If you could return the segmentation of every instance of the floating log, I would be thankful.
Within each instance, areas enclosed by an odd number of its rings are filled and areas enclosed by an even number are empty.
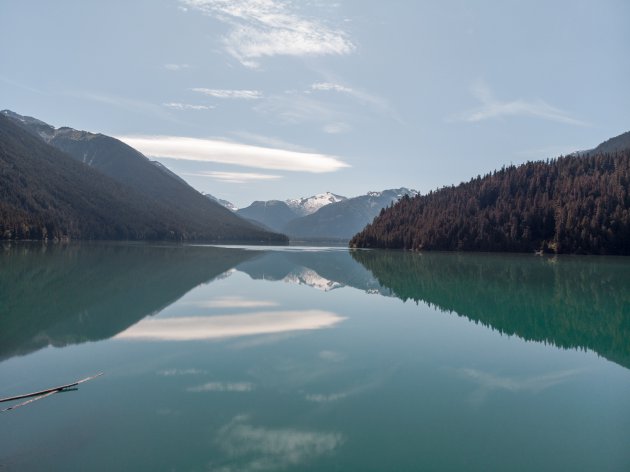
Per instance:
[[[103,372],[97,374],[72,383],[31,393],[0,399],[0,403],[3,402],[13,401],[31,397],[38,397],[51,394],[56,393],[69,388],[74,387],[80,384],[88,381],[103,375]]]

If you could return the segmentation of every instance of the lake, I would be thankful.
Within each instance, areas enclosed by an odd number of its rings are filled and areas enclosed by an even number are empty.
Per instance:
[[[0,414],[0,470],[132,471],[493,471],[629,471],[630,459],[630,259],[609,257],[537,257],[532,255],[415,253],[349,250],[342,248],[179,246],[105,243],[60,245],[10,244],[0,250],[0,398],[62,385],[103,371],[103,377]]]

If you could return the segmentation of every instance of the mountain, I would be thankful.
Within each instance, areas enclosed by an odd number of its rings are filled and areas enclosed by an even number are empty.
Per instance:
[[[232,203],[226,200],[218,198],[210,194],[205,194],[207,193],[202,192],[202,194],[211,200],[216,202],[218,203],[225,208],[226,208],[234,212],[236,212],[239,208],[237,207]]]
[[[601,153],[607,153],[621,151],[625,150],[630,149],[630,131],[629,131],[610,139],[598,145],[596,148],[589,152],[594,154]]]
[[[55,128],[39,120],[5,110],[0,113],[4,172],[1,177],[4,181],[2,203],[4,210],[0,223],[4,226],[3,238],[26,238],[67,237],[85,239],[147,239],[259,241],[287,242],[283,235],[270,233],[240,218],[217,203],[206,198],[165,167],[150,160],[129,146],[111,137],[67,128]]]
[[[386,207],[404,196],[415,196],[418,192],[404,188],[386,190],[379,192],[370,192],[366,195],[345,199],[325,206],[313,213],[290,221],[281,229],[292,239],[348,240],[369,223]]]
[[[317,211],[324,206],[342,201],[347,199],[347,197],[337,195],[330,192],[324,192],[326,193],[318,194],[313,196],[286,200],[286,204],[299,216],[303,216],[311,214]]]
[[[256,201],[247,207],[238,210],[236,213],[240,216],[256,224],[260,224],[262,228],[267,229],[268,228],[274,231],[283,232],[287,224],[294,219],[311,214],[326,206],[347,200],[348,198],[328,192],[312,196],[294,199],[289,199],[283,202],[278,200],[260,201]]]
[[[518,166],[512,166],[452,187],[446,187],[423,196],[402,199],[392,207],[385,210],[368,226],[352,238],[350,246],[366,248],[397,248],[417,250],[451,250],[528,252],[541,250],[558,253],[601,254],[630,255],[630,149],[614,153],[603,153],[563,157],[552,160],[528,163]]]
[[[256,201],[246,208],[239,209],[236,213],[242,217],[259,223],[275,231],[282,232],[286,224],[293,219],[297,218],[297,214],[284,202],[277,200],[271,200],[269,201]]]

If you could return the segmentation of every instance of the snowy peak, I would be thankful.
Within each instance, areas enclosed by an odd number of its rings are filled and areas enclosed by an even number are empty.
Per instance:
[[[294,271],[287,275],[283,280],[286,282],[301,285],[305,285],[315,289],[327,292],[344,286],[343,284],[320,276],[317,272],[309,268],[304,267],[300,270]]]
[[[332,203],[336,203],[342,201],[347,200],[347,197],[334,194],[330,192],[326,192],[309,197],[305,197],[296,199],[290,199],[286,200],[286,204],[297,214],[300,216],[304,216],[312,214],[321,208]]]
[[[220,199],[210,194],[205,194],[207,193],[202,192],[203,195],[209,199],[218,203],[224,207],[234,212],[236,212],[239,208],[237,207],[232,203],[226,200],[222,199]]]

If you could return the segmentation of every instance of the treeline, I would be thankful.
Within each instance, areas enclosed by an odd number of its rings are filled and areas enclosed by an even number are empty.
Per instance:
[[[405,301],[424,302],[444,312],[454,313],[508,335],[515,335],[527,340],[548,343],[567,349],[589,349],[625,367],[630,368],[630,276],[627,260],[618,258],[602,258],[592,262],[573,257],[541,258],[518,255],[475,254],[469,253],[454,254],[434,253],[419,254],[399,251],[352,251],[351,256],[370,271],[382,286],[390,289],[393,295]]]
[[[174,178],[166,176],[157,180],[164,173],[148,161],[143,170],[130,159],[125,160],[130,163],[126,168],[119,166],[119,175],[129,175],[146,183],[139,185],[85,164],[47,143],[0,113],[0,240],[63,240],[68,239],[99,240],[186,240],[270,242],[287,242],[286,236],[267,232],[239,218]],[[115,156],[104,146],[101,150],[113,160]]]
[[[403,199],[381,212],[375,220],[349,242],[351,247],[421,250],[503,251],[521,252],[541,251],[558,253],[630,255],[630,150],[614,153],[580,156],[572,156],[508,167],[458,185],[433,191],[426,195]]]

